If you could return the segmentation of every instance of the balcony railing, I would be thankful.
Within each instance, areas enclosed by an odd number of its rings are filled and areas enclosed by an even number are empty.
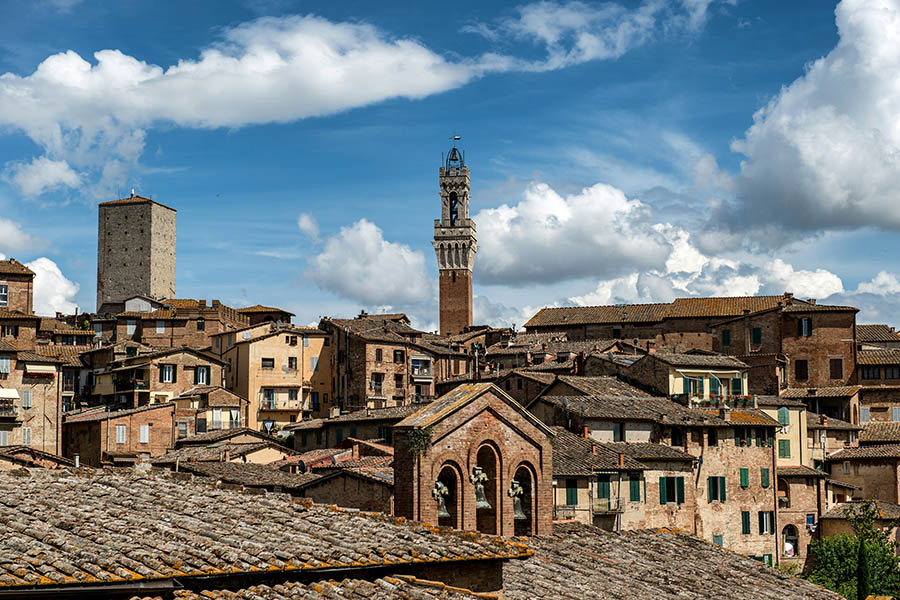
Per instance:
[[[589,504],[567,505],[568,504],[554,506],[554,519],[561,520],[576,518],[578,514],[586,514],[590,516],[621,512],[623,510],[618,498],[592,498]]]
[[[9,404],[4,405],[0,405],[0,419],[17,419],[19,414],[17,405]]]

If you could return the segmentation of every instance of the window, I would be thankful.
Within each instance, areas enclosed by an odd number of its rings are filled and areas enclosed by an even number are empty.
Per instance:
[[[757,327],[756,328],[752,328],[751,333],[751,343],[755,345],[761,344],[762,332],[761,328]]]
[[[622,332],[621,328],[613,328],[613,338],[618,339],[622,338]]]
[[[713,544],[721,546],[725,545],[724,544],[722,535],[714,535],[713,538]]]
[[[157,320],[156,323],[156,333],[159,334],[164,334],[165,332],[165,321],[163,320]]]
[[[516,389],[519,390],[523,389],[523,380],[521,377],[517,377],[519,378],[516,378]]]
[[[812,336],[812,319],[809,317],[798,319],[798,336],[803,337],[808,337]]]
[[[611,495],[610,475],[598,475],[597,480],[597,499],[609,499]]]
[[[177,423],[177,434],[179,440],[188,436],[188,423],[183,421]]]
[[[790,413],[788,407],[783,406],[778,408],[778,421],[780,425],[790,425]]]
[[[229,409],[230,415],[230,427],[235,428],[240,426],[239,420],[240,416],[240,412],[239,409],[233,408]]]
[[[11,359],[8,357],[0,357],[0,374],[9,374],[11,367]]]
[[[265,370],[269,370],[274,369],[275,362],[273,358],[261,358],[261,368]]]
[[[778,458],[791,458],[791,441],[786,439],[778,440]]]
[[[862,379],[873,380],[880,379],[881,373],[880,375],[881,368],[877,366],[870,366],[862,366],[860,373]],[[886,373],[886,378],[888,378],[887,375]]]
[[[900,379],[900,366],[884,366],[884,379]]]
[[[128,335],[132,335],[135,333],[136,329],[136,320],[134,319],[128,319],[126,323],[126,332]]]
[[[275,405],[275,389],[267,388],[263,390],[263,395],[264,407],[270,409],[274,409]]]
[[[707,429],[707,434],[708,446],[712,447],[716,447],[718,444],[717,430],[713,428]]]
[[[298,399],[298,390],[296,389],[289,389],[288,392],[288,400],[291,401],[297,401]]]
[[[870,407],[860,407],[860,419],[861,423],[868,423],[870,419]]]
[[[313,390],[310,394],[311,408],[315,411],[319,410],[319,392]]]
[[[684,477],[669,477],[661,477],[659,485],[660,489],[660,504],[684,504]]]
[[[740,484],[741,488],[749,488],[749,468],[740,468]]]
[[[843,461],[842,466],[842,470],[843,474],[848,475],[851,473],[850,462],[848,461]]]
[[[768,468],[760,468],[760,480],[762,488],[769,488],[769,474],[770,472]]]
[[[641,480],[639,474],[629,474],[629,500],[632,502],[641,502]]]
[[[340,444],[343,440],[343,429],[341,428],[337,428],[335,432],[335,445]]]
[[[314,357],[310,357],[310,370],[312,371],[316,371],[318,367],[318,363],[319,357],[313,356]]]
[[[843,379],[843,362],[841,358],[833,358],[829,360],[830,379]]]
[[[403,350],[394,350],[393,355],[393,363],[405,363],[405,354]]]
[[[511,381],[512,380],[508,379],[504,382],[504,386],[506,391],[510,391],[511,389]]]
[[[93,326],[93,329],[95,333],[95,337],[101,337],[102,335],[103,329],[103,325],[99,323],[95,323]]]
[[[160,383],[176,383],[176,365],[160,365]]]
[[[720,380],[716,376],[712,375],[710,377],[710,395],[714,397],[719,395],[720,391]]]
[[[116,444],[122,444],[126,443],[127,437],[127,429],[126,425],[116,425]]]
[[[794,371],[796,381],[804,381],[808,380],[808,360],[796,360],[794,364],[795,372]]]
[[[212,429],[217,430],[222,429],[222,412],[221,408],[214,408],[212,412],[213,413],[212,418]]]
[[[19,332],[19,325],[4,325],[0,327],[0,337],[17,337]]]
[[[198,319],[196,322],[196,327],[197,331],[205,331],[205,320],[203,319]]]
[[[31,409],[33,406],[33,390],[23,390],[21,395],[22,405],[22,409]]]
[[[576,506],[578,503],[578,495],[577,480],[572,478],[566,480],[566,505],[571,506]]]
[[[139,442],[142,444],[149,444],[149,424],[142,424],[139,428]]]
[[[730,329],[723,329],[721,333],[721,343],[724,348],[730,347],[731,342],[731,333]]]
[[[774,534],[774,511],[761,511],[758,513],[759,523],[759,534],[764,535]]]
[[[382,349],[378,348],[375,351],[375,362],[379,362],[378,363],[382,362]]]
[[[302,343],[303,347],[308,347],[309,345],[309,340],[308,336],[304,335],[302,338]]]
[[[195,379],[194,383],[200,385],[209,385],[209,367],[199,366],[195,368]]]
[[[0,430],[0,446],[5,446],[9,445],[9,431],[5,430]]]
[[[900,407],[892,407],[892,422],[896,422],[900,421]]]
[[[288,369],[291,370],[297,370],[297,357],[288,357]]]
[[[327,347],[330,346],[330,338],[326,337],[323,341],[323,346]]]
[[[625,426],[624,422],[617,422],[613,424],[613,442],[625,442],[625,437],[624,433],[625,429]]]
[[[32,427],[22,427],[21,430],[22,445],[30,445],[32,440]]]
[[[751,526],[750,522],[751,518],[750,515],[750,511],[741,511],[742,527],[742,535],[749,535],[751,532]]]
[[[726,482],[724,476],[712,476],[708,478],[708,501],[712,502],[716,501],[721,502],[726,502]]]
[[[752,442],[752,435],[753,431],[751,428],[739,427],[734,427],[735,437],[735,445],[739,447],[742,446],[750,446]]]
[[[684,446],[685,444],[684,434],[682,430],[678,428],[673,428],[671,434],[671,446]]]
[[[4,284],[0,284],[0,306],[4,307],[8,306],[8,285]]]
[[[395,374],[394,379],[394,384],[395,388],[402,388],[403,386],[403,375],[401,374]],[[508,380],[507,383],[509,383]]]

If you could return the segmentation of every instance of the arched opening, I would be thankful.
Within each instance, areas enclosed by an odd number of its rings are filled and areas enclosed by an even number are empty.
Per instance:
[[[535,535],[534,526],[535,518],[535,509],[534,480],[531,469],[524,465],[522,465],[516,470],[514,479],[521,491],[518,495],[520,505],[517,510],[515,499],[513,504],[514,508],[514,532],[516,536],[528,536]]]
[[[443,497],[444,507],[448,516],[438,516],[438,525],[444,527],[450,527],[456,529],[461,529],[462,503],[459,492],[461,488],[461,477],[459,469],[450,464],[446,464],[440,471],[437,481],[446,488],[446,492]]]
[[[790,499],[790,490],[788,482],[784,479],[778,479],[777,486],[777,493],[778,509],[786,509],[791,507]]]
[[[798,537],[798,533],[796,528],[794,525],[788,524],[783,529],[782,534],[782,538],[784,542],[784,557],[792,557],[799,556]]]
[[[481,477],[473,477],[476,490],[476,530],[483,533],[495,535],[499,533],[499,525],[498,520],[500,503],[498,475],[500,471],[499,458],[494,449],[487,444],[478,449],[476,457],[476,468],[480,470]],[[483,502],[478,502],[479,496],[483,493]],[[483,487],[483,492],[478,489],[479,485]]]
[[[454,191],[449,193],[449,202],[450,216],[451,226],[455,223],[458,217],[458,194]]]

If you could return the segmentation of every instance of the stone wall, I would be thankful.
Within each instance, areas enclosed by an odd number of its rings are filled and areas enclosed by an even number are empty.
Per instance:
[[[26,274],[0,273],[0,285],[6,285],[8,294],[7,303],[4,305],[0,305],[0,310],[15,311],[28,315],[33,314],[33,275]]]
[[[304,490],[303,495],[310,498],[313,502],[388,514],[393,514],[393,491],[391,486],[348,474],[342,473],[326,479]]]
[[[62,415],[61,390],[61,377],[58,367],[55,375],[36,375],[25,373],[26,361],[16,359],[14,355],[4,354],[11,357],[11,366],[9,375],[0,375],[0,387],[16,389],[20,399],[14,402],[15,416],[7,416],[0,420],[0,429],[7,431],[10,445],[24,444],[41,451],[56,454],[60,454],[60,426]],[[25,408],[23,401],[26,392],[31,392],[32,408]],[[25,444],[26,435],[30,435],[30,443]]]
[[[76,421],[65,424],[65,456],[72,459],[76,453],[80,455],[82,464],[90,466],[100,466],[106,453],[136,454],[154,457],[162,455],[174,447],[175,435],[175,404],[166,404],[106,419],[81,422]],[[140,443],[140,425],[149,425],[149,443]],[[117,429],[120,425],[126,427],[126,439],[124,443],[117,443]]]
[[[831,469],[831,477],[835,480],[857,486],[861,489],[853,495],[859,498],[866,499],[877,499],[895,504],[900,503],[900,493],[897,488],[900,484],[900,478],[898,478],[898,459],[886,459],[882,460],[872,459],[870,460],[834,461],[830,463]],[[849,472],[844,470],[849,468]]]

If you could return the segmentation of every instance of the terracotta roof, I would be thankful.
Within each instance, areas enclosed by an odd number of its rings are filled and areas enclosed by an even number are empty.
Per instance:
[[[184,462],[179,465],[179,470],[213,478],[226,483],[252,488],[279,488],[286,492],[299,490],[300,486],[311,481],[318,479],[319,475],[311,473],[299,474],[292,474],[264,464],[223,462]]]
[[[38,330],[42,332],[51,332],[58,335],[80,335],[93,337],[95,333],[91,330],[81,329],[70,325],[55,318],[41,317]]]
[[[295,316],[294,313],[278,308],[274,307],[269,307],[258,304],[253,306],[242,308],[235,309],[239,312],[246,314],[258,313],[262,313],[277,312]]]
[[[550,360],[524,368],[533,372],[543,372],[551,374],[557,373],[560,374],[573,373],[575,368],[575,363],[574,359],[569,359],[564,361]]]
[[[685,600],[706,600],[710,598],[743,598],[757,600],[781,600],[786,598],[812,600],[843,600],[841,596],[799,578],[787,575],[741,554],[724,549],[680,531],[668,529],[612,532],[572,522],[554,524],[553,535],[529,538],[536,555],[527,561],[512,561],[504,565],[504,599],[509,600],[531,600],[538,598],[561,600],[582,600],[586,598],[642,600],[674,599]]]
[[[146,320],[170,320],[179,318],[183,319],[187,319],[186,315],[179,317],[176,310],[172,309],[157,309],[150,312],[122,312],[115,315],[118,318],[130,318]]]
[[[900,350],[896,349],[883,349],[879,350],[859,350],[857,353],[857,365],[900,365]],[[899,339],[895,341],[900,341]]]
[[[825,513],[821,518],[826,519],[847,519],[852,513],[853,509],[858,507],[867,500],[856,501],[836,504]],[[900,519],[900,505],[889,503],[874,498],[875,507],[878,511],[881,518],[887,520],[895,520]]]
[[[785,302],[784,296],[737,296],[733,297],[677,298],[671,304],[666,314],[666,318],[713,317],[724,317],[741,316],[746,309],[751,313],[776,308],[779,302]]]
[[[154,458],[151,462],[156,465],[170,465],[178,462],[184,464],[191,462],[224,462],[227,455],[231,459],[240,458],[262,450],[273,449],[290,456],[293,451],[277,443],[268,441],[242,442],[233,442],[226,440],[204,445],[194,444],[180,447],[169,451],[164,455]]]
[[[57,358],[27,351],[17,351],[17,360],[26,362],[45,363],[59,363],[64,362]]]
[[[732,409],[729,414],[728,422],[733,424],[746,425],[778,426],[779,422],[763,412],[764,411],[758,409],[742,410]],[[718,410],[706,410],[706,412],[717,417],[720,414]]]
[[[731,356],[720,355],[695,354],[660,352],[655,352],[646,355],[638,360],[644,360],[648,357],[654,357],[658,360],[671,366],[694,367],[740,369],[745,369],[750,367],[741,361]]]
[[[227,408],[240,407],[245,404],[250,402],[235,393],[220,386],[199,385],[188,389],[172,400],[197,398],[204,395],[207,395],[207,406],[213,408]]]
[[[884,422],[870,421],[864,425],[859,435],[859,443],[900,443],[900,422]]]
[[[154,204],[175,211],[175,209],[150,199],[136,195],[134,196],[101,203],[98,206],[115,206],[122,205],[145,204]]]
[[[212,487],[205,481],[190,482],[172,475],[127,469],[75,475],[67,470],[31,470],[27,477],[0,473],[0,554],[6,558],[0,565],[0,588],[67,586],[99,581],[107,583],[177,578],[183,582],[222,574],[303,572],[307,578],[318,569],[327,569],[330,576],[340,577],[340,570],[388,564],[441,564],[451,561],[498,560],[527,557],[532,553],[525,544],[501,538],[437,528],[379,514],[335,509],[300,501],[281,494],[246,495]]]
[[[794,303],[784,307],[784,313],[811,312],[847,312],[845,311],[859,312],[858,308],[848,306],[813,304],[795,301]]]
[[[802,388],[789,388],[782,391],[781,397],[794,399],[805,398],[826,397],[824,398],[850,397],[859,392],[861,386],[838,386],[834,387]]]
[[[547,373],[537,372],[519,368],[520,369],[514,369],[505,376],[507,377],[515,375],[546,385],[548,385],[555,380],[555,375],[551,373]]]
[[[670,304],[658,303],[652,304],[618,305],[547,308],[543,308],[526,323],[524,327],[568,326],[598,323],[653,322],[662,321]]]
[[[185,590],[174,591],[174,600],[236,600],[240,599],[277,600],[392,600],[401,598],[408,600],[484,600],[486,595],[473,593],[467,590],[450,587],[440,583],[421,580],[404,575],[382,577],[372,581],[357,579],[318,581],[311,583],[288,582],[270,585],[256,585],[234,591],[222,590],[204,590],[200,592]]]
[[[84,348],[79,348],[71,346],[43,345],[38,345],[36,348],[38,354],[45,356],[58,358],[65,366],[80,367],[84,367],[85,365],[80,355],[84,352]]]
[[[826,460],[831,461],[878,459],[900,459],[900,444],[887,444],[883,445],[870,445],[855,447],[841,449],[827,457]]]
[[[612,376],[605,376],[589,377],[579,376],[559,375],[556,379],[588,395],[613,396],[642,397],[649,397],[649,394],[639,389]]]
[[[160,409],[170,408],[174,409],[175,404],[171,402],[166,403],[154,404],[128,409],[108,412],[105,407],[97,407],[91,408],[75,413],[69,413],[65,415],[63,420],[64,424],[87,422],[102,421],[138,413]]]
[[[778,466],[776,469],[776,476],[791,477],[827,478],[827,473],[805,466],[790,466],[784,467]]]
[[[623,442],[611,443],[606,443],[602,444],[606,447],[616,452],[621,452],[639,461],[688,461],[692,462],[698,459],[695,456],[664,444],[646,442],[646,443]]]
[[[4,340],[0,340],[0,352],[15,352],[18,350],[15,346]]]
[[[23,264],[13,258],[6,260],[0,260],[0,274],[30,275],[35,276],[34,272]]]
[[[891,327],[885,324],[857,324],[856,329],[856,340],[862,342],[896,342],[900,341],[900,337],[896,331]]]
[[[775,396],[756,396],[757,405],[761,407],[779,407],[783,406],[792,407],[801,407],[805,408],[807,406],[805,402],[798,400],[787,398],[783,398]]]
[[[859,430],[863,427],[832,417],[827,417],[827,424],[823,424],[823,415],[807,411],[807,425],[808,429],[823,429],[846,430]]]
[[[239,436],[248,435],[255,437],[262,441],[277,442],[277,439],[264,433],[245,427],[240,428],[224,429],[210,431],[179,439],[177,442],[179,446],[198,444],[208,444],[226,440]]]
[[[29,320],[39,322],[40,317],[34,315],[30,315],[23,313],[19,311],[11,311],[4,309],[0,309],[0,319],[19,320]]]
[[[624,455],[622,465],[618,464],[620,452],[611,450],[604,445],[583,436],[576,435],[561,427],[551,427],[553,434],[551,441],[553,450],[553,457],[552,464],[554,477],[579,476],[590,476],[598,472],[607,471],[624,471],[645,470],[645,466],[628,455]]]
[[[647,421],[671,425],[698,425],[724,427],[731,423],[720,418],[712,411],[688,408],[666,398],[659,397],[587,396],[553,396],[545,395],[538,398],[533,402],[544,401],[571,413],[587,418],[630,421]]]

